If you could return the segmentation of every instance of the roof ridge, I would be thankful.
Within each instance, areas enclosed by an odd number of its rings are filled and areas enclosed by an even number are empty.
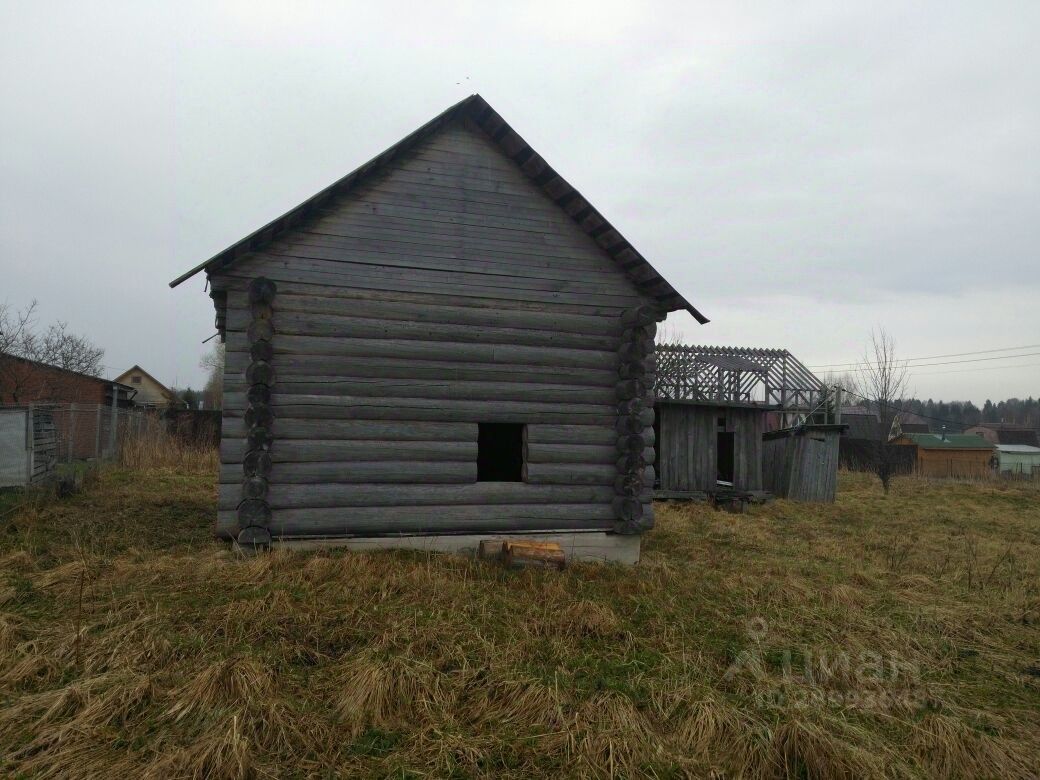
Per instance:
[[[117,375],[117,378],[125,375],[131,372],[135,369],[146,376],[157,384],[171,396],[174,396],[172,389],[159,380],[138,364],[134,364],[134,365]]]
[[[458,116],[469,119],[493,141],[505,155],[589,236],[604,251],[610,256],[639,292],[655,300],[668,311],[685,309],[702,324],[709,321],[665,280],[661,275],[594,206],[548,164],[480,95],[475,93],[453,105],[356,169],[270,222],[170,282],[170,287],[175,287],[204,269],[208,272],[226,267],[247,253],[255,251],[312,216],[315,210],[332,198],[344,195],[370,174]]]

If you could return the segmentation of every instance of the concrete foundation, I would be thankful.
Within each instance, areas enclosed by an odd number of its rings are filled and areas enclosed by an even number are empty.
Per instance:
[[[599,532],[540,531],[527,533],[455,535],[427,535],[273,540],[272,547],[295,550],[315,550],[331,548],[345,548],[358,551],[393,549],[402,549],[432,552],[469,554],[476,555],[481,543],[487,541],[526,540],[558,543],[564,551],[568,562],[579,561],[615,562],[632,565],[638,563],[640,556],[640,536],[611,534]]]

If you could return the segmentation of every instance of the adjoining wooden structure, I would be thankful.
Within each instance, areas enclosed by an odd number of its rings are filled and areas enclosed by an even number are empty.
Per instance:
[[[982,479],[992,477],[998,464],[995,446],[980,436],[973,434],[911,434],[902,435],[889,442],[896,446],[914,448],[915,458],[914,473],[923,477]]]
[[[293,541],[310,546],[317,540],[367,547],[380,544],[435,549],[474,545],[486,535],[527,533],[590,557],[630,558],[639,533],[652,526],[654,347],[655,326],[669,311],[684,309],[706,321],[576,190],[552,169],[481,97],[472,95],[355,171],[171,283],[206,270],[226,351],[218,535],[245,542]]]
[[[704,405],[692,402],[674,402],[662,399],[658,403],[658,449],[657,470],[659,478],[658,496],[664,498],[696,497],[716,492],[720,481],[737,492],[763,491],[762,452],[766,409],[752,407]]]
[[[772,481],[764,479],[763,460],[768,416],[775,415],[788,422],[802,422],[808,414],[827,415],[827,387],[786,350],[708,346],[660,345],[657,350],[658,378],[657,383],[658,497],[696,499],[719,493],[753,494],[771,490]],[[811,458],[795,471],[813,484],[833,482],[834,476],[806,474],[809,467],[836,470],[838,463]],[[793,492],[824,496],[820,500],[832,500],[825,488]],[[784,486],[784,496],[792,491]]]
[[[806,502],[830,503],[835,500],[837,481],[840,435],[846,426],[839,424],[809,424],[768,432],[764,435],[763,450],[763,472],[765,489],[777,497]]]

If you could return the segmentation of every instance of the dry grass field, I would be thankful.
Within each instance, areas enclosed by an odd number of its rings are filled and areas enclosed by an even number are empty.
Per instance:
[[[870,478],[843,476],[837,505],[810,506],[779,502],[735,516],[700,506],[658,506],[658,527],[645,539],[645,560],[636,568],[578,564],[562,572],[510,570],[457,557],[393,553],[273,554],[242,560],[208,538],[215,502],[211,456],[187,465],[131,458],[70,499],[27,507],[0,518],[0,775],[17,777],[89,778],[400,777],[1036,777],[1040,752],[1040,494],[1035,487],[898,480],[887,498]]]

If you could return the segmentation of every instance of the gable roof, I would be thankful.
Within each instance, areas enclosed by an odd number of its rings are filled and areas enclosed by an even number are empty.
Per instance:
[[[171,399],[175,397],[172,391],[148,372],[139,366],[136,364],[116,377],[116,380],[120,380],[128,375],[137,372],[147,377],[158,386],[165,395]]]
[[[907,439],[924,449],[971,449],[990,450],[995,449],[993,445],[981,437],[973,434],[946,434],[944,438],[941,434],[907,433],[901,437]]]
[[[0,352],[0,360],[8,360],[15,361],[28,366],[42,370],[58,372],[66,375],[88,380],[108,386],[117,385],[122,389],[129,391],[136,392],[136,389],[128,385],[121,383],[116,380],[110,380],[90,374],[75,371],[58,366],[29,359],[4,352]]]
[[[289,211],[170,282],[170,287],[175,287],[203,270],[210,272],[226,268],[243,255],[257,251],[308,219],[332,199],[345,195],[376,171],[455,119],[469,119],[485,132],[512,161],[561,208],[613,259],[641,293],[655,300],[667,311],[686,310],[702,324],[709,321],[668,283],[640,253],[571,185],[561,176],[477,93],[454,105],[369,161]]]

